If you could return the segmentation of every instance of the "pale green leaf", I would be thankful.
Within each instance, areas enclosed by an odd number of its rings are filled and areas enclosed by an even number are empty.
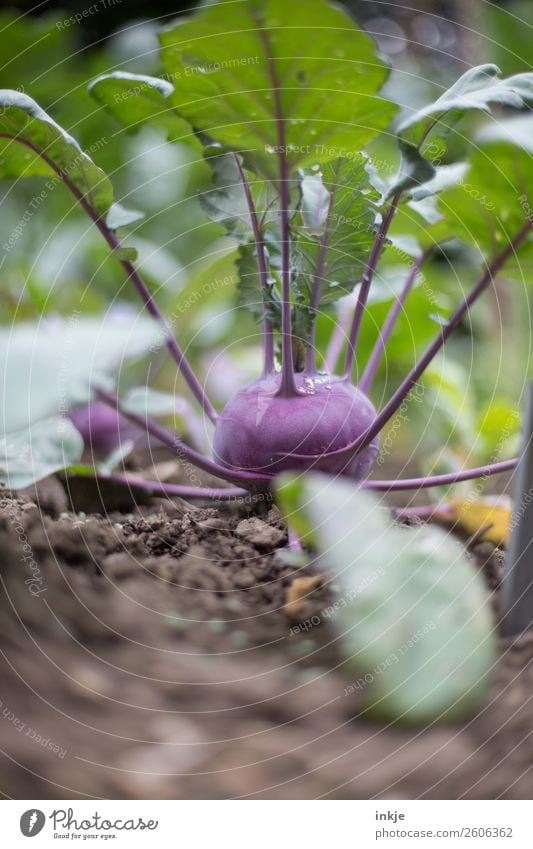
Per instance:
[[[491,111],[491,104],[498,104],[516,108],[522,108],[533,99],[533,73],[524,73],[501,79],[498,66],[487,64],[469,69],[446,91],[432,103],[417,111],[401,123],[398,129],[398,136],[414,144],[420,144],[428,130],[445,116],[457,118],[457,113],[462,114],[470,110]]]
[[[456,185],[444,191],[439,198],[439,209],[444,218],[431,229],[437,238],[458,238],[478,249],[485,257],[492,257],[502,252],[522,229],[528,220],[533,221],[533,115],[527,115],[507,120],[481,133],[478,146],[471,158],[469,170],[458,180]],[[516,269],[527,278],[530,272],[532,263],[532,240],[530,235],[509,259],[508,265]]]
[[[126,362],[144,355],[151,347],[161,345],[161,331],[152,319],[138,315],[129,309],[121,313],[111,311],[101,317],[83,317],[77,313],[66,319],[58,317],[43,319],[37,323],[24,323],[0,329],[0,361],[2,365],[2,415],[0,419],[0,434],[21,430],[37,420],[65,412],[75,405],[85,403],[91,398],[91,385],[107,385]]]
[[[445,139],[462,115],[472,110],[490,113],[492,104],[496,104],[516,108],[522,108],[533,101],[533,73],[525,73],[502,79],[498,67],[490,64],[471,68],[437,99],[411,115],[398,126],[397,135],[402,157],[400,172],[388,194],[419,186],[433,179],[435,174],[432,162],[441,160],[445,150]]]
[[[82,437],[68,418],[59,416],[40,421],[27,429],[10,433],[0,438],[0,482],[13,489],[22,489],[60,470],[67,468],[81,459],[84,445]]]
[[[145,386],[147,387],[131,387],[121,398],[121,405],[124,411],[147,417],[158,418],[160,417],[170,419],[174,428],[179,432],[181,436],[186,436],[189,442],[200,450],[207,451],[209,447],[205,431],[206,427],[202,417],[197,414],[192,404],[184,397]]]
[[[112,204],[106,218],[106,223],[109,228],[113,230],[117,230],[121,227],[135,223],[144,218],[144,214],[142,211],[126,208],[117,202]]]
[[[374,496],[365,493],[350,483],[318,474],[282,475],[278,498],[289,522],[304,531],[309,524],[321,555],[320,569],[328,567],[341,591],[335,619],[331,620],[345,658],[344,671],[349,677],[344,694],[356,694],[371,714],[394,721],[421,723],[463,718],[474,712],[485,694],[494,657],[495,644],[489,594],[482,577],[457,540],[435,527],[399,528]]]

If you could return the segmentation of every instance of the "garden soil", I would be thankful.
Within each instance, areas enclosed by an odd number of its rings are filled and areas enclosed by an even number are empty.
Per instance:
[[[533,636],[511,643],[502,639],[490,693],[477,714],[468,723],[411,728],[376,723],[364,715],[356,694],[344,695],[352,677],[343,664],[328,611],[338,592],[334,583],[285,557],[286,535],[275,507],[268,504],[192,508],[182,502],[154,499],[132,505],[132,494],[118,489],[100,495],[83,482],[67,487],[54,477],[25,494],[0,493],[0,710],[1,790],[6,798],[60,799],[83,798],[426,799],[531,798],[533,794]],[[503,554],[486,541],[471,548],[472,558],[492,589],[496,619]]]

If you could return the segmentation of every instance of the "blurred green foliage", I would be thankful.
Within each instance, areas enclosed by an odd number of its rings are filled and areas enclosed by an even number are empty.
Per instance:
[[[206,185],[205,168],[186,146],[167,144],[164,132],[149,127],[131,136],[87,92],[87,84],[100,74],[116,70],[161,74],[155,24],[141,22],[90,48],[83,42],[81,28],[56,26],[67,14],[57,12],[36,18],[5,11],[0,14],[0,87],[20,89],[38,101],[81,145],[112,178],[117,200],[146,214],[130,233],[139,252],[141,269],[193,361],[207,373],[216,374],[215,365],[224,362],[224,373],[244,374],[257,363],[259,325],[237,306],[234,248],[202,211],[196,193]],[[429,418],[416,406],[399,431],[398,446],[407,458],[417,445],[423,465],[445,466],[488,459],[502,449],[498,435],[518,406],[529,358],[529,306],[525,286],[504,284],[497,299],[491,293],[473,310],[471,328],[466,326],[446,348],[446,357],[427,375],[427,399],[431,399]],[[58,313],[66,315],[76,310],[99,315],[117,301],[137,302],[121,271],[97,232],[60,185],[41,198],[42,180],[32,179],[0,182],[1,248],[18,227],[20,234],[7,252],[2,249],[0,319],[2,324]],[[476,274],[465,251],[438,252],[425,270],[393,335],[376,382],[375,401],[384,401],[436,330],[435,316],[450,311]],[[421,49],[422,20],[400,21],[395,35],[378,15],[368,23],[395,67],[385,93],[403,106],[416,106],[442,91],[456,73],[458,61],[452,57],[463,34],[448,21],[432,51]],[[507,74],[527,70],[532,14],[529,2],[517,2],[507,8],[482,3],[482,58],[497,62]],[[391,250],[378,279],[361,337],[358,367],[362,370],[393,296],[409,267]],[[396,167],[397,153],[390,138],[383,136],[370,147],[378,169],[386,177]],[[157,385],[175,389],[175,369],[166,361],[158,364]],[[332,316],[322,315],[318,325],[317,347],[324,349],[332,330]],[[467,148],[464,136],[454,136],[450,142],[454,158]],[[217,400],[222,404],[227,393],[218,381]],[[409,39],[420,42],[410,50]]]

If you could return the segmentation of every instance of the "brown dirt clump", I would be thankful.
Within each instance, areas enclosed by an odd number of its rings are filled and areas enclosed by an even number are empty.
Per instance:
[[[533,636],[511,644],[503,641],[491,691],[479,713],[466,724],[412,729],[374,724],[358,714],[357,700],[344,696],[347,678],[330,621],[322,613],[335,600],[336,586],[285,557],[286,534],[275,508],[268,504],[254,514],[236,506],[214,509],[153,501],[129,515],[68,513],[65,493],[56,480],[18,499],[6,493],[0,501],[0,621],[2,793],[11,798],[424,798],[530,798],[533,792],[533,663]],[[496,597],[502,568],[502,553],[483,542],[471,552]],[[308,594],[299,599],[300,611],[286,612],[287,594],[295,579],[310,577]]]

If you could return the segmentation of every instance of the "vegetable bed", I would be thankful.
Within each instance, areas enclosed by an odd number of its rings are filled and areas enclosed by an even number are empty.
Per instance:
[[[531,710],[533,639],[530,635],[512,644],[501,639],[491,689],[480,710],[467,722],[411,729],[368,720],[359,709],[362,687],[345,668],[332,625],[339,596],[335,583],[284,562],[285,533],[276,509],[268,504],[187,510],[179,503],[155,499],[131,513],[70,513],[65,489],[56,478],[42,482],[32,497],[2,496],[0,553],[5,590],[1,598],[2,677],[0,746],[4,753],[1,792],[13,798],[496,798],[532,797],[533,714]],[[469,552],[492,592],[496,618],[503,553],[487,541],[475,544]],[[287,608],[287,591],[306,574],[315,582],[305,587],[304,599]],[[19,559],[25,541],[35,554],[39,571]]]
[[[506,643],[501,630],[503,550],[516,526],[528,527],[531,490],[522,471],[533,406],[520,418],[531,370],[531,304],[528,292],[533,242],[533,72],[458,61],[435,80],[422,66],[391,63],[382,44],[343,7],[326,0],[216,0],[168,22],[136,56],[103,54],[70,91],[67,108],[17,71],[0,84],[0,206],[4,219],[0,353],[3,374],[0,425],[0,651],[4,677],[0,700],[5,795],[23,798],[369,797],[531,797],[530,634]],[[506,634],[532,622],[528,609],[506,583]],[[508,493],[513,476],[520,479],[513,515]],[[38,222],[55,230],[38,238]]]

